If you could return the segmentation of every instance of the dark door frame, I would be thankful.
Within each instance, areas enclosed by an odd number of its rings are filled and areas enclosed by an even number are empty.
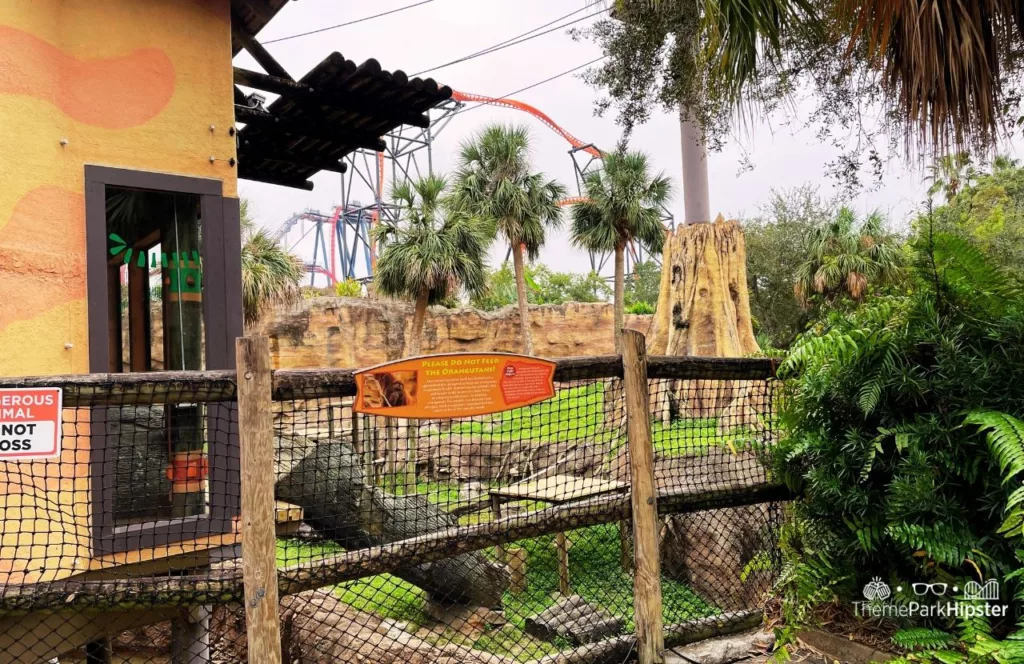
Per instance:
[[[243,335],[241,296],[241,247],[239,199],[224,197],[221,180],[91,165],[85,167],[87,286],[90,373],[108,373],[110,348],[108,280],[108,236],[106,220],[106,190],[108,186],[171,193],[199,195],[204,235],[201,250],[203,277],[203,315],[206,369],[231,369],[235,367],[234,339]],[[232,520],[239,512],[239,453],[236,407],[232,404],[210,404],[207,408],[209,483],[209,506],[205,515],[127,526],[115,526],[114,515],[116,448],[119,441],[119,423],[108,421],[106,408],[92,408],[93,429],[101,427],[104,433],[92,436],[90,460],[93,548],[94,556],[169,544],[232,531]]]

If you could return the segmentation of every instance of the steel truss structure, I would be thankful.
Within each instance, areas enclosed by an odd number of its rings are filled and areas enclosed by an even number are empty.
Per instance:
[[[381,220],[397,220],[399,209],[388,199],[388,189],[395,183],[415,180],[433,172],[432,143],[468,102],[487,103],[530,113],[565,138],[572,146],[568,153],[572,159],[578,196],[561,202],[565,207],[582,200],[585,176],[602,167],[603,153],[594,145],[580,141],[557,125],[549,117],[533,107],[513,100],[497,99],[457,92],[452,97],[430,111],[431,122],[425,129],[402,125],[384,136],[385,148],[383,152],[360,149],[345,157],[346,171],[340,175],[341,203],[328,213],[310,209],[294,215],[279,227],[275,238],[285,243],[290,233],[301,220],[313,223],[289,248],[293,248],[311,232],[315,233],[312,260],[306,266],[312,287],[318,275],[325,275],[329,284],[351,279],[365,282],[372,279],[376,255],[371,233],[372,227]],[[649,260],[660,262],[660,257],[650,255],[639,246],[631,244],[626,253],[626,272],[631,274],[636,264]],[[610,267],[611,253],[590,252],[590,269],[602,275]],[[674,229],[674,218],[667,208],[662,207],[662,219],[667,229]]]
[[[397,220],[398,208],[387,197],[389,184],[417,179],[432,172],[433,165],[432,144],[435,137],[442,131],[465,104],[455,100],[448,100],[430,111],[431,123],[426,129],[402,125],[384,136],[385,150],[381,152],[362,149],[353,152],[345,158],[346,172],[340,175],[341,204],[326,213],[315,210],[307,210],[292,216],[278,228],[276,239],[285,243],[290,232],[303,220],[313,224],[294,242],[288,244],[292,249],[310,233],[314,233],[312,261],[305,265],[310,277],[310,286],[314,286],[317,275],[325,275],[329,285],[350,279],[365,282],[372,279],[376,256],[371,230],[381,219]]]

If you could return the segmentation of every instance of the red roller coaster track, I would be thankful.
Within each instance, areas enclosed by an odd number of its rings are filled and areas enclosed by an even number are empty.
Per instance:
[[[535,117],[548,127],[561,136],[574,147],[580,149],[597,158],[603,158],[603,153],[591,144],[585,143],[578,139],[560,126],[546,114],[533,106],[513,99],[491,97],[469,93],[453,91],[452,99],[461,102],[476,102],[523,111]]]

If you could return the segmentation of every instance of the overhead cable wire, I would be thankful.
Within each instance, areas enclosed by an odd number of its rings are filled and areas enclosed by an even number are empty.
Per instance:
[[[512,96],[532,89],[585,68],[607,58],[607,54],[602,56],[537,82],[508,93],[494,99],[498,100],[507,99]],[[453,116],[472,110],[481,106],[488,105],[488,102],[478,102],[473,106],[469,106],[454,113]]]
[[[533,34],[525,33],[529,35],[521,38],[514,38],[510,41],[503,42],[488,48],[443,64],[411,74],[411,76],[421,76],[422,74],[434,71],[493,53],[531,40],[580,22],[609,12],[612,8],[608,8],[550,28],[546,30]]]
[[[519,34],[480,50],[472,53],[464,57],[478,56],[510,43],[518,39],[525,37],[586,10],[605,0],[594,0],[591,3],[557,18]],[[433,68],[435,69],[439,68],[443,65]],[[432,71],[433,69],[428,69],[427,71]]]
[[[433,2],[435,0],[421,0],[415,3],[384,12],[342,23],[288,36],[263,41],[262,44],[265,45],[303,37],[320,33],[356,24],[397,13]]]

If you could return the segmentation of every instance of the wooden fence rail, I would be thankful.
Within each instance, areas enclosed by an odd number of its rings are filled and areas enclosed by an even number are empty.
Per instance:
[[[0,388],[59,387],[64,391],[64,407],[113,406],[144,404],[235,401],[236,397],[236,373],[233,369],[191,372],[178,371],[123,374],[90,374],[0,378]],[[776,365],[773,360],[758,358],[705,358],[653,356],[648,358],[648,377],[652,379],[762,380],[774,377]],[[355,396],[356,391],[353,369],[304,369],[300,370],[277,370],[272,372],[272,400],[278,401]],[[622,360],[617,355],[580,358],[556,358],[555,381],[580,380],[623,377]]]
[[[631,496],[626,494],[522,514],[513,514],[497,520],[470,526],[460,526],[379,546],[344,552],[278,570],[278,588],[281,596],[371,576],[406,566],[430,562],[516,540],[629,519],[631,515]],[[0,613],[63,608],[118,608],[202,604],[223,604],[243,601],[241,572],[232,570],[202,576],[104,581],[62,581],[21,586],[8,586],[0,590]],[[790,500],[793,496],[785,487],[765,484],[740,488],[658,495],[657,503],[659,515],[680,514],[716,509]]]

